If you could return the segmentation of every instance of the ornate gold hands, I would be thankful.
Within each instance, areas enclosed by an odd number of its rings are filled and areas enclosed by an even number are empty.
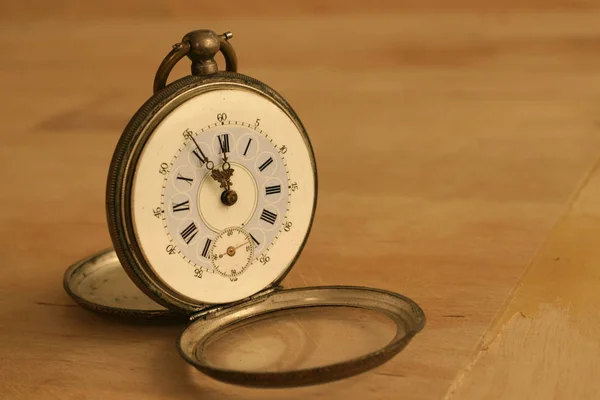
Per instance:
[[[220,183],[220,187],[226,190],[230,190],[232,184],[230,179],[234,172],[229,163],[225,162],[222,167],[222,170],[214,169],[211,170],[211,175],[214,180]]]
[[[236,192],[230,188],[232,187],[231,177],[235,171],[233,169],[228,161],[227,154],[229,150],[229,138],[227,134],[222,140],[219,135],[219,142],[221,150],[223,154],[223,163],[220,170],[214,168],[214,163],[208,159],[196,141],[192,132],[186,129],[183,134],[185,138],[191,139],[195,143],[196,149],[192,151],[200,161],[201,165],[205,165],[207,169],[211,172],[211,177],[220,184],[220,187],[224,190],[220,198],[223,204],[227,206],[233,206],[237,201],[238,197]]]

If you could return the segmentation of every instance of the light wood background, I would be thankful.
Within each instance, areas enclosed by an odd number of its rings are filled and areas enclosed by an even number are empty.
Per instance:
[[[600,298],[600,174],[596,163],[600,155],[600,3],[593,1],[368,1],[266,1],[193,2],[173,1],[87,2],[67,1],[3,1],[0,5],[0,175],[3,186],[0,192],[0,399],[210,399],[233,398],[256,399],[600,399],[600,317],[597,305]],[[188,31],[200,28],[232,31],[241,71],[266,82],[285,96],[303,119],[314,145],[320,174],[320,196],[314,229],[304,254],[284,284],[288,286],[327,284],[365,285],[398,291],[416,300],[427,313],[428,326],[399,356],[374,371],[335,383],[291,390],[253,390],[218,383],[191,370],[174,349],[181,326],[136,326],[102,319],[75,306],[61,287],[62,272],[72,262],[110,244],[104,213],[105,177],[114,146],[129,117],[151,94],[153,75],[164,54]]]

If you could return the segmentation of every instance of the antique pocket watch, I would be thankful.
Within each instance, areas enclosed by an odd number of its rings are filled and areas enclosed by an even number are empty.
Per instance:
[[[289,104],[275,91],[256,79],[237,73],[237,59],[230,43],[231,33],[220,35],[206,29],[189,33],[170,52],[159,67],[154,84],[154,94],[133,116],[117,144],[109,170],[106,195],[107,220],[114,249],[105,250],[75,263],[64,274],[64,289],[80,304],[94,311],[140,319],[186,319],[190,322],[179,338],[178,347],[182,357],[202,372],[219,380],[241,385],[268,387],[296,386],[331,381],[360,373],[383,363],[399,352],[424,325],[425,316],[417,304],[398,293],[363,287],[335,286],[283,289],[279,285],[296,261],[308,237],[315,211],[317,194],[317,171],[311,144],[300,120]],[[313,367],[282,371],[260,371],[226,368],[212,364],[203,351],[215,337],[241,324],[308,307],[349,307],[375,311],[387,317],[396,325],[394,337],[382,347],[351,359]],[[191,61],[191,75],[165,85],[171,69],[186,55]],[[226,71],[219,71],[214,57],[220,51],[226,61]]]

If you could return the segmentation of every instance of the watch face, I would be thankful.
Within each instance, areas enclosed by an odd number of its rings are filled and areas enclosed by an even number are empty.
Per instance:
[[[284,276],[299,254],[308,234],[314,213],[316,190],[316,170],[309,142],[298,120],[276,100],[258,90],[242,85],[221,84],[208,88],[200,86],[183,93],[158,110],[155,124],[150,123],[140,130],[137,150],[129,161],[130,178],[122,195],[130,197],[123,204],[128,205],[130,240],[133,252],[140,254],[147,272],[163,287],[193,303],[221,303],[240,300],[258,292]]]

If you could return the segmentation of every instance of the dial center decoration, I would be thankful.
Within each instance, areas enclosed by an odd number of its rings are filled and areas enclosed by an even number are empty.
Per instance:
[[[238,198],[237,194],[234,190],[228,189],[221,194],[221,202],[226,205],[228,206],[232,206],[233,205],[237,202]]]
[[[237,199],[232,205],[227,205],[223,203],[223,194],[229,192],[221,187],[219,183],[207,175],[201,181],[197,194],[197,211],[203,223],[211,230],[215,232],[219,232],[227,227],[236,226],[245,226],[254,214],[258,200],[258,190],[256,181],[248,169],[238,163],[232,162],[231,167],[235,170],[235,174],[231,178],[232,184],[230,194],[234,189]]]

